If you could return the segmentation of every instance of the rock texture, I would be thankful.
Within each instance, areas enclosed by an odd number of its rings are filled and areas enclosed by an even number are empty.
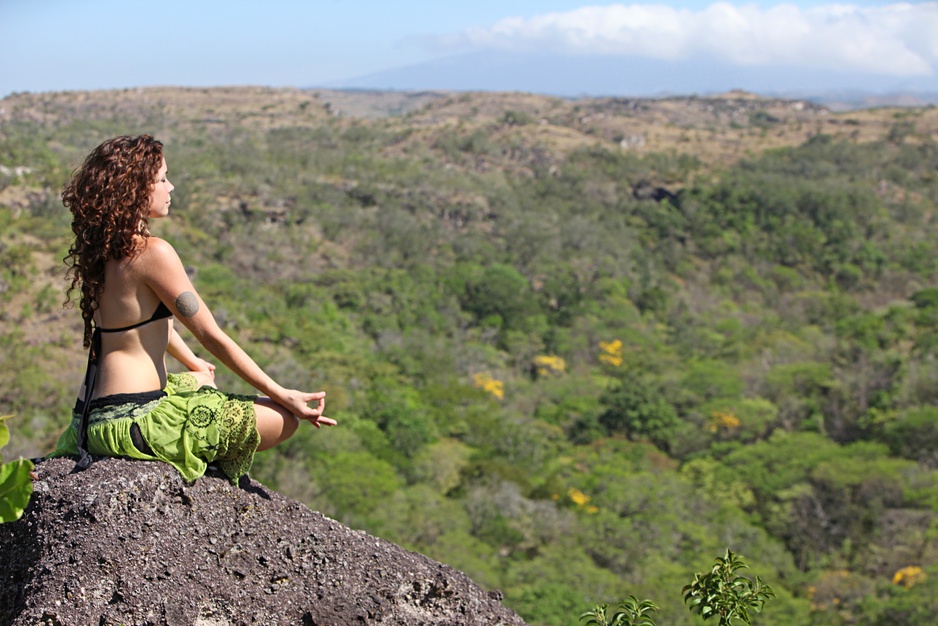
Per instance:
[[[0,625],[84,625],[153,624],[218,626],[244,624],[352,625],[356,624],[449,625],[524,625],[520,617],[502,605],[499,592],[486,592],[463,574],[447,566],[331,520],[246,478],[237,486],[210,474],[189,485],[167,464],[101,458],[85,471],[72,475],[73,460],[51,459],[37,464],[33,498],[21,521],[0,525]]]

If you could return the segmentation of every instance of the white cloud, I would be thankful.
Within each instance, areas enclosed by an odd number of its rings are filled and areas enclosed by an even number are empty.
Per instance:
[[[737,5],[719,1],[700,11],[675,8],[661,4],[617,4],[605,6],[588,6],[567,12],[546,14],[530,18],[510,17],[486,27],[469,29],[455,37],[437,40],[437,44],[448,48],[489,49],[570,54],[598,54],[632,56],[671,60],[710,58],[742,66],[781,65],[854,71],[897,76],[930,76],[938,71],[938,2],[898,3],[865,8],[841,3],[803,9],[788,3],[761,9],[757,4]]]

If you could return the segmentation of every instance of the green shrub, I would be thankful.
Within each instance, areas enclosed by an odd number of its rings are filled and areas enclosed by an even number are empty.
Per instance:
[[[754,581],[736,574],[737,570],[749,568],[740,557],[728,549],[723,557],[718,557],[710,571],[704,574],[696,573],[693,583],[682,588],[685,602],[689,605],[689,609],[706,620],[713,617],[718,618],[718,626],[730,626],[736,619],[752,625],[750,612],[760,613],[768,599],[775,597],[774,591],[757,576]]]
[[[580,617],[580,621],[586,626],[657,626],[651,615],[657,612],[658,608],[654,603],[649,600],[640,601],[634,596],[630,596],[618,604],[618,610],[611,615],[607,615],[608,605],[600,604],[594,610],[583,613]]]
[[[14,521],[20,518],[28,504],[32,493],[31,473],[33,466],[31,461],[22,458],[5,463],[0,462],[0,522],[7,522]],[[11,416],[0,416],[0,449],[9,442],[9,430],[5,422]]]

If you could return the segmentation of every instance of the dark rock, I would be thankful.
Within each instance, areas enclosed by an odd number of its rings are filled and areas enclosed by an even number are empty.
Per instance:
[[[501,593],[486,592],[459,571],[365,533],[350,529],[245,477],[237,488],[220,476],[208,475],[189,485],[169,465],[109,458],[98,460],[86,471],[72,474],[73,459],[52,459],[37,463],[32,501],[20,521],[0,525],[0,625],[148,625],[153,624],[219,626],[250,624],[297,624],[328,626],[360,624],[443,625],[524,625],[520,617],[500,603]]]
[[[678,195],[666,188],[652,185],[646,181],[641,181],[633,187],[633,198],[640,200],[652,200],[656,202],[660,202],[664,200],[675,201]]]

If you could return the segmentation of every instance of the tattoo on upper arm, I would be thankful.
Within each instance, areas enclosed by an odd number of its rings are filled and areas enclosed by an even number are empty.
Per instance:
[[[199,304],[197,296],[193,293],[188,291],[185,291],[176,298],[175,303],[177,309],[181,317],[189,318],[195,315],[199,309]]]

